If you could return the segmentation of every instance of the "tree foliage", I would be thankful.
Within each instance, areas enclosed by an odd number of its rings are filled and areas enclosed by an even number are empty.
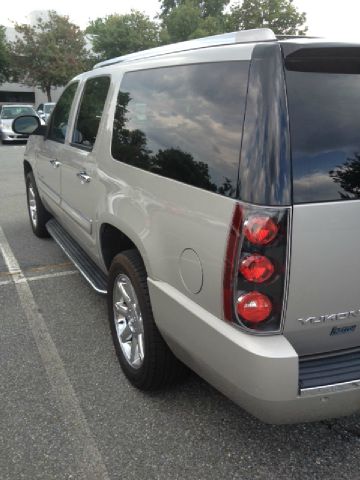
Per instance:
[[[303,33],[307,30],[304,24],[306,19],[305,14],[298,11],[291,0],[244,0],[232,6],[230,11],[225,11],[231,0],[162,0],[160,7],[161,11],[158,18],[159,22],[155,22],[143,13],[133,10],[129,14],[121,15],[114,14],[92,21],[85,32],[93,36],[93,49],[99,60],[111,58],[134,52],[148,49],[163,44],[172,43],[237,30],[266,27],[273,28],[277,34],[290,34]]]
[[[98,18],[90,23],[85,32],[93,36],[93,49],[100,59],[107,59],[142,50],[154,47],[159,45],[159,26],[146,15],[133,9],[129,14],[121,15],[114,14],[103,18]]]
[[[329,172],[330,176],[336,184],[337,183],[346,193],[340,192],[341,198],[345,199],[349,199],[360,198],[360,153],[355,152],[353,158],[348,158],[346,162],[342,165],[337,167]]]
[[[225,31],[225,17],[222,12],[230,0],[205,0],[201,2],[193,0],[163,0],[162,11],[161,16],[163,23],[163,28],[161,36],[165,42],[177,42],[200,37],[221,33]]]
[[[161,6],[161,11],[160,18],[166,18],[167,16],[178,8],[186,4],[189,4],[197,8],[201,18],[213,17],[217,17],[222,16],[225,6],[229,4],[231,0],[204,0],[200,1],[192,0],[163,0]]]
[[[172,43],[186,40],[190,38],[194,38],[202,20],[199,14],[199,9],[195,6],[189,3],[183,3],[169,12],[163,22],[162,40],[166,43]]]
[[[6,40],[5,29],[3,26],[0,26],[0,84],[8,79],[9,73],[10,61],[10,57],[9,46]]]
[[[70,79],[88,66],[88,53],[85,47],[85,38],[79,27],[69,21],[68,17],[59,15],[55,11],[50,11],[48,20],[38,19],[38,23],[34,27],[27,24],[16,24],[15,29],[18,34],[17,40],[12,44],[11,51],[14,61],[12,67],[12,73],[13,79],[28,85],[36,86],[46,93],[49,101],[51,101],[51,88],[65,85]]]
[[[243,0],[242,2],[235,5],[231,8],[231,12],[228,18],[228,23],[227,27],[229,31],[234,30],[261,28],[267,27],[273,29],[276,34],[290,35],[303,34],[308,30],[305,25],[306,19],[306,14],[299,12],[293,3],[293,0]]]
[[[278,34],[290,35],[295,34],[302,34],[306,32],[305,22],[306,18],[305,14],[298,11],[291,0],[244,0],[232,6],[229,13],[225,10],[230,0],[162,0],[160,18],[162,22],[161,38],[164,43],[181,41],[225,32],[266,27],[271,28]]]

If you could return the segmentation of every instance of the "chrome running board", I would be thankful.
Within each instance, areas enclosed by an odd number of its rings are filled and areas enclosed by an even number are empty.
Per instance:
[[[47,222],[46,227],[51,236],[67,256],[73,263],[87,281],[94,289],[94,290],[100,294],[107,294],[107,276],[102,271],[75,241],[56,220],[53,218]]]

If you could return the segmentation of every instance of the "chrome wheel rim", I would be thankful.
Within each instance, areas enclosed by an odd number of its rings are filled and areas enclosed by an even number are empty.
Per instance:
[[[29,208],[30,218],[33,225],[35,228],[37,225],[37,212],[36,199],[34,189],[31,183],[30,183],[28,187],[28,196]]]
[[[143,322],[139,303],[135,291],[129,278],[125,274],[121,274],[115,279],[113,293],[113,305],[114,319],[118,341],[125,359],[135,370],[142,366],[144,359],[144,339]]]

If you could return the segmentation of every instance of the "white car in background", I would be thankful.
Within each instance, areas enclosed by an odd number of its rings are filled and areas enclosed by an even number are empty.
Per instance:
[[[37,109],[37,113],[41,119],[45,121],[45,123],[48,123],[49,118],[56,104],[55,102],[47,102],[49,103],[44,103],[39,105]]]
[[[0,137],[3,144],[13,142],[27,140],[29,135],[25,134],[17,134],[13,131],[12,127],[12,123],[15,118],[19,116],[26,115],[33,115],[38,116],[34,109],[31,105],[20,105],[2,105],[0,113]],[[41,124],[46,124],[39,116]]]

